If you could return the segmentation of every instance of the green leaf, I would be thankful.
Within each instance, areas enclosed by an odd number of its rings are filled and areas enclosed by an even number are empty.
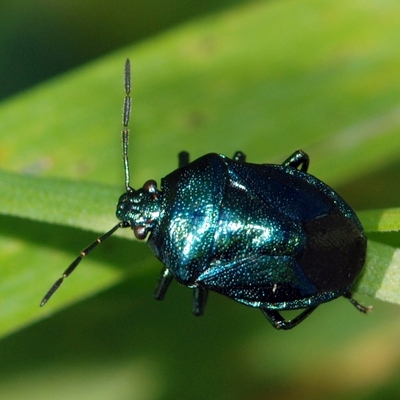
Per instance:
[[[399,232],[400,228],[400,208],[387,208],[389,209],[372,210],[364,211],[359,213],[359,216],[362,222],[364,228],[366,232]]]
[[[366,265],[361,278],[358,282],[356,290],[379,299],[393,303],[400,304],[400,294],[399,290],[400,276],[400,208],[393,209],[377,210],[371,210],[360,212],[359,216],[369,239]]]
[[[122,80],[125,57],[131,58],[133,110],[131,124],[131,169],[133,186],[140,186],[148,179],[158,179],[177,167],[177,153],[184,148],[195,158],[207,152],[221,152],[229,156],[239,149],[245,151],[250,162],[281,162],[298,147],[311,155],[311,172],[334,187],[350,185],[345,198],[365,197],[369,191],[352,192],[351,183],[383,169],[397,170],[396,162],[400,149],[398,107],[400,84],[398,77],[400,33],[395,15],[384,8],[399,8],[388,3],[376,12],[355,2],[329,2],[321,9],[318,2],[310,2],[311,9],[302,2],[259,2],[200,20],[133,47],[129,47],[17,96],[0,106],[0,173],[1,195],[0,251],[2,263],[0,274],[0,333],[6,334],[145,270],[154,274],[160,266],[144,245],[111,238],[90,255],[44,309],[37,306],[48,288],[84,247],[97,236],[80,232],[78,228],[103,233],[115,225],[114,206],[124,187],[119,133],[123,91]],[[397,212],[391,216],[389,211],[364,214],[370,242],[366,269],[357,290],[399,303],[395,294],[400,282],[396,260],[396,238],[383,236],[382,230],[398,230]],[[388,183],[379,194],[382,200],[394,191]],[[378,232],[383,242],[368,232]]]

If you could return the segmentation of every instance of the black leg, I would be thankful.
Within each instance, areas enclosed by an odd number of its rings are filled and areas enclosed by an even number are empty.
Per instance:
[[[309,156],[301,150],[297,150],[287,159],[281,164],[284,166],[289,166],[297,169],[301,164],[301,166],[300,170],[303,172],[307,172],[309,165]]]
[[[236,151],[233,157],[233,160],[241,163],[244,163],[246,159],[246,155],[242,152],[241,151],[237,151],[237,153]]]
[[[173,277],[170,271],[165,267],[164,267],[161,272],[157,286],[155,291],[154,294],[155,299],[159,300],[163,300],[163,299],[168,288],[170,284],[173,279]]]
[[[342,296],[348,299],[357,309],[358,310],[363,313],[367,313],[371,311],[372,311],[373,307],[371,306],[364,306],[356,301],[352,296],[352,294],[351,292],[347,292]]]
[[[317,307],[316,305],[315,307],[311,307],[306,309],[300,314],[291,320],[286,320],[282,317],[280,313],[274,310],[264,309],[260,309],[264,315],[272,325],[275,328],[279,330],[289,330],[295,327],[310,315]]]
[[[183,151],[178,154],[178,164],[179,168],[180,168],[189,164],[189,153],[185,151]]]
[[[208,291],[206,288],[196,287],[193,290],[193,307],[192,311],[194,315],[198,316],[203,315],[208,295]]]

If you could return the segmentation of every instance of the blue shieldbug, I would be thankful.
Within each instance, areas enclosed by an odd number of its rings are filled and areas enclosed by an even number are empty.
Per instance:
[[[203,314],[209,289],[249,306],[259,308],[275,329],[291,329],[311,314],[320,304],[342,296],[347,297],[359,311],[366,313],[371,308],[363,306],[353,299],[350,290],[364,266],[367,243],[361,223],[354,212],[334,190],[307,172],[309,164],[309,157],[299,149],[280,165],[246,163],[244,153],[238,152],[230,159],[220,154],[208,154],[190,163],[188,152],[179,153],[179,168],[162,179],[160,191],[153,180],[148,180],[140,190],[134,190],[129,183],[128,142],[131,105],[130,63],[127,59],[125,67],[125,95],[123,111],[123,157],[126,193],[119,198],[116,214],[120,222],[82,251],[51,288],[40,303],[42,307],[87,254],[118,229],[130,227],[138,239],[147,241],[155,256],[164,264],[155,293],[155,298],[161,301],[173,279],[193,290],[193,314]],[[293,320],[284,320],[279,311],[303,309]]]

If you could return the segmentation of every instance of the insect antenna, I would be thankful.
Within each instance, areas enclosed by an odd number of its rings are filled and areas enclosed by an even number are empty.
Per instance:
[[[123,109],[123,118],[122,122],[123,124],[122,139],[123,155],[123,159],[125,178],[125,187],[127,192],[131,192],[133,190],[130,186],[130,177],[128,157],[129,133],[129,128],[128,128],[131,110],[131,99],[130,95],[131,85],[131,80],[130,61],[131,60],[127,59],[125,65],[124,83],[125,91],[125,95]]]
[[[41,307],[44,306],[57,289],[60,287],[64,280],[66,278],[72,273],[79,264],[83,258],[87,256],[91,251],[106,239],[112,235],[117,229],[122,228],[127,226],[127,224],[123,222],[120,222],[110,230],[98,238],[92,243],[83,250],[82,250],[80,254],[69,266],[62,275],[53,285],[43,298],[40,304]]]
[[[131,193],[132,189],[129,184],[130,178],[128,156],[129,132],[128,128],[131,109],[131,99],[130,95],[131,85],[130,60],[127,58],[125,65],[124,83],[125,95],[123,109],[123,119],[122,121],[123,125],[122,136],[123,158],[125,178],[125,183],[126,191]],[[41,307],[45,305],[50,298],[61,285],[65,279],[72,273],[82,260],[85,257],[96,247],[115,232],[118,228],[125,228],[129,226],[129,224],[125,222],[120,222],[102,236],[101,236],[83,250],[82,250],[80,254],[69,266],[62,275],[53,285],[43,298],[40,304]]]

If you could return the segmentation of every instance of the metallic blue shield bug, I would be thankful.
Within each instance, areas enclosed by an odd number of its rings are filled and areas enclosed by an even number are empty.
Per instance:
[[[164,264],[155,293],[156,299],[162,300],[173,279],[193,290],[193,314],[203,314],[209,290],[214,291],[246,305],[259,309],[276,329],[290,329],[299,324],[321,304],[341,296],[347,297],[358,310],[365,313],[370,310],[352,298],[351,288],[363,269],[367,244],[362,225],[353,210],[333,189],[308,173],[309,157],[299,149],[280,165],[247,163],[244,153],[238,152],[231,158],[218,154],[207,154],[190,163],[187,152],[179,153],[179,168],[163,178],[159,190],[154,180],[148,180],[140,190],[134,190],[129,183],[128,141],[129,131],[128,126],[131,107],[130,88],[130,64],[128,59],[125,66],[125,95],[123,118],[123,155],[126,191],[118,201],[116,215],[121,222],[82,251],[51,288],[41,302],[42,307],[87,254],[119,228],[131,228],[138,239],[146,239],[155,256]],[[279,311],[302,309],[295,318],[286,321]]]

